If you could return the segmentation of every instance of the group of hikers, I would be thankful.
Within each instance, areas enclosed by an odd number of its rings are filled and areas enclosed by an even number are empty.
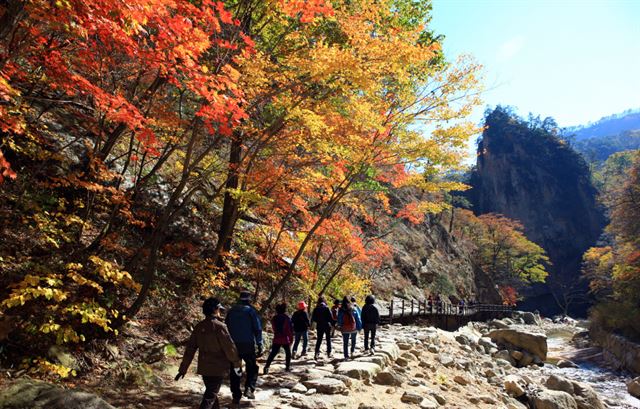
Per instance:
[[[229,374],[233,406],[238,407],[243,394],[241,388],[242,360],[246,370],[244,397],[254,399],[259,370],[256,359],[263,354],[262,323],[257,311],[251,304],[251,294],[247,291],[241,291],[238,302],[227,311],[218,298],[205,299],[202,307],[205,318],[196,325],[187,343],[185,353],[175,380],[179,380],[185,376],[197,350],[199,350],[197,372],[203,379],[205,390],[200,409],[219,409],[218,394],[225,375]],[[317,334],[314,359],[319,360],[322,343],[326,342],[327,357],[332,358],[332,339],[337,331],[342,335],[344,360],[353,359],[356,349],[357,334],[364,329],[364,352],[374,354],[377,327],[380,322],[380,316],[373,295],[365,297],[365,305],[361,308],[353,297],[334,300],[332,307],[328,306],[325,298],[321,296],[309,317],[305,301],[298,302],[296,310],[290,317],[287,313],[287,303],[277,304],[271,323],[273,334],[271,349],[263,369],[263,374],[268,374],[271,364],[282,348],[285,353],[285,371],[291,371],[291,360],[297,357],[298,348],[302,342],[300,358],[306,355],[309,342],[309,331],[314,326]]]

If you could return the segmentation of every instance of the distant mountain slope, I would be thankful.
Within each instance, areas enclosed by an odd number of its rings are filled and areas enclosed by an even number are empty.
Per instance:
[[[620,114],[615,114],[601,119],[594,123],[582,126],[575,127],[571,127],[567,129],[569,135],[573,135],[575,142],[597,137],[603,137],[621,134],[622,132],[636,130],[640,130],[640,110],[635,110],[628,110]]]
[[[607,160],[612,154],[625,151],[640,149],[640,128],[639,130],[625,131],[615,135],[599,136],[574,142],[573,146],[575,150],[582,154],[587,161],[592,162],[601,163]]]

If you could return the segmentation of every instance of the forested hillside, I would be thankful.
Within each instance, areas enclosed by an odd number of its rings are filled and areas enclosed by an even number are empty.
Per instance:
[[[70,375],[70,368],[46,356],[50,345],[68,345],[75,349],[92,339],[116,336],[127,322],[142,316],[161,328],[169,326],[163,319],[183,320],[193,298],[214,293],[230,301],[242,287],[251,290],[262,312],[279,300],[366,293],[377,276],[394,283],[379,291],[401,290],[397,276],[416,286],[414,294],[437,284],[444,295],[476,297],[475,262],[451,237],[435,216],[449,208],[442,193],[464,187],[439,176],[442,171],[458,167],[467,138],[477,129],[463,119],[477,102],[478,66],[468,61],[446,62],[437,36],[428,29],[430,4],[405,1],[298,2],[289,0],[224,2],[108,1],[22,2],[17,0],[0,3],[0,234],[0,310],[3,316],[2,361],[44,374]],[[418,225],[431,248],[419,256],[400,254],[402,232]],[[460,279],[446,262],[458,256],[465,272]],[[424,275],[416,277],[414,260],[416,256],[426,266]],[[434,132],[421,134],[414,124],[426,123]]]
[[[599,246],[590,248],[584,255],[583,273],[590,283],[590,288],[596,299],[596,304],[590,313],[595,325],[607,331],[618,332],[630,337],[636,341],[640,340],[640,309],[639,305],[640,283],[640,230],[639,226],[640,212],[640,151],[629,151],[614,155],[607,160],[597,176],[600,183],[600,199],[607,207],[610,221],[606,229],[605,239]]]

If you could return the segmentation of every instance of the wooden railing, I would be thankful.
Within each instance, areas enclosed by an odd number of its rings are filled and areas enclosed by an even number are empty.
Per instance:
[[[391,323],[396,319],[401,319],[407,317],[449,316],[472,316],[480,313],[509,314],[514,310],[513,306],[500,305],[496,304],[484,304],[460,305],[443,302],[430,302],[427,300],[417,300],[393,299],[389,302],[385,303],[379,303],[381,307],[380,309],[381,321]]]

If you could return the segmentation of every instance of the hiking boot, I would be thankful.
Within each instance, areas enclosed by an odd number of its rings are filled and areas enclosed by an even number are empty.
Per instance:
[[[314,360],[317,360],[315,361],[319,360],[319,353],[315,353],[314,358]]]
[[[287,372],[292,372],[292,368],[290,367],[286,367],[285,370]]]
[[[376,349],[372,348],[370,350],[370,355],[374,355],[375,354],[375,350]]]
[[[333,353],[329,352],[328,351],[327,356],[330,360],[332,358],[332,354]]]
[[[253,390],[249,388],[247,388],[244,394],[246,398],[251,399],[255,399],[255,395]]]
[[[305,349],[304,352],[303,350],[300,356],[300,357],[305,356],[307,355],[307,351]]]
[[[269,373],[269,366],[265,366],[263,369],[263,374],[266,375]],[[245,393],[246,395],[246,390]]]

